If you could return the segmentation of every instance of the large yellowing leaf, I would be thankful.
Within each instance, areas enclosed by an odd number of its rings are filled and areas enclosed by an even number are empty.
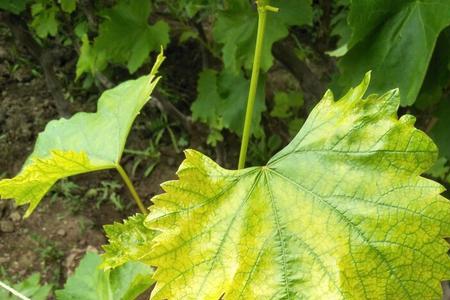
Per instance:
[[[121,157],[129,131],[135,118],[148,100],[159,79],[156,75],[158,69],[165,57],[161,53],[149,75],[122,83],[116,87],[103,93],[98,102],[98,108],[96,113],[78,113],[69,119],[61,119],[49,122],[43,132],[39,134],[34,150],[25,163],[20,173],[12,179],[5,179],[0,181],[0,195],[2,199],[14,198],[18,205],[29,204],[25,217],[30,215],[42,198],[56,181],[62,178],[78,174],[117,167]]]
[[[414,128],[414,118],[408,114],[397,119],[396,112],[400,101],[396,89],[381,96],[373,95],[362,98],[369,84],[369,74],[362,83],[335,103],[331,92],[327,92],[292,142],[263,166],[234,171],[224,169],[200,153],[189,149],[178,172],[179,180],[166,182],[163,187],[166,193],[153,198],[154,206],[146,221],[146,226],[162,232],[155,238],[150,261],[158,268],[154,276],[157,282],[151,299],[222,299],[287,299],[440,299],[440,280],[450,279],[450,261],[447,255],[448,245],[443,238],[450,235],[450,206],[448,200],[440,195],[444,187],[419,175],[431,167],[436,158],[436,146],[424,133]]]

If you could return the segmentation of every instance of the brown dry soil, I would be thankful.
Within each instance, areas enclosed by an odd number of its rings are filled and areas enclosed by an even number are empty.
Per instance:
[[[138,211],[127,190],[123,187],[120,177],[113,171],[105,171],[92,174],[79,176],[69,179],[81,187],[74,192],[74,199],[69,199],[56,192],[50,192],[44,199],[33,214],[26,220],[21,219],[26,207],[16,207],[12,201],[0,201],[0,278],[15,281],[22,279],[35,272],[41,273],[42,281],[51,283],[60,288],[87,249],[101,251],[101,245],[107,243],[101,226],[121,220]],[[0,58],[0,178],[14,176],[20,169],[25,159],[31,152],[38,133],[43,130],[47,122],[58,117],[50,95],[47,90],[43,77],[23,66],[11,73],[11,65]],[[138,192],[148,205],[151,197],[160,192],[159,184],[175,177],[176,168],[183,158],[182,154],[174,152],[173,148],[169,145],[161,147],[161,160],[150,176],[142,180],[137,180],[141,174],[137,172],[134,182]],[[99,201],[102,192],[91,194],[105,182],[118,182],[121,186],[114,190],[125,204],[125,209],[120,209],[110,201]],[[134,130],[129,139],[128,147],[143,149],[148,141]],[[124,156],[124,169],[131,170],[133,157]],[[135,123],[143,123],[147,116],[144,112]],[[76,110],[84,110],[83,103]],[[92,103],[86,107],[92,108]]]

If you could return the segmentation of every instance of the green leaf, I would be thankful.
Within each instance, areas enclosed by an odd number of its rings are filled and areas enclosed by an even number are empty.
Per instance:
[[[80,78],[83,73],[90,73],[94,75],[99,72],[105,69],[107,65],[107,60],[106,53],[97,51],[95,51],[89,41],[87,34],[84,34],[81,39],[82,44],[80,48],[80,55],[77,62],[76,71],[76,81]]]
[[[26,8],[26,6],[29,1],[30,0],[13,0],[15,1],[7,0],[0,0],[0,9],[2,9],[18,15],[23,12]]]
[[[449,136],[450,120],[449,115],[450,117],[450,99],[446,99],[441,102],[437,109],[436,115],[437,121],[431,130],[430,134],[435,140],[439,148],[440,155],[450,159],[450,141]]]
[[[340,88],[346,87],[356,83],[366,70],[373,70],[373,81],[369,91],[382,92],[397,86],[401,89],[401,105],[410,105],[414,103],[421,87],[432,55],[435,44],[440,32],[446,27],[450,25],[450,2],[446,0],[428,0],[424,1],[412,0],[387,1],[383,0],[359,0],[352,2],[349,17],[349,22],[353,32],[349,45],[350,50],[339,63],[339,67],[342,74],[339,78],[337,83]]]
[[[304,99],[302,94],[298,92],[293,91],[289,92],[276,92],[274,99],[274,107],[270,113],[271,117],[286,118],[292,117],[294,111],[299,108],[303,106]]]
[[[89,70],[102,71],[106,66],[105,62],[125,64],[131,74],[134,72],[148,59],[150,52],[154,51],[166,46],[169,41],[169,27],[167,23],[163,21],[159,21],[153,25],[148,25],[148,20],[151,12],[150,1],[142,0],[120,0],[116,5],[102,12],[104,19],[99,28],[99,34],[95,39],[93,44],[90,50],[85,52],[79,59],[85,61],[95,61],[100,59],[101,63],[95,64],[96,68],[83,67],[77,68],[77,76]],[[80,63],[82,66],[86,63]],[[90,59],[85,56],[91,57]]]
[[[35,30],[36,34],[41,38],[45,38],[50,35],[51,36],[55,36],[58,30],[58,22],[56,18],[57,9],[52,3],[50,6],[45,2],[41,2],[43,1],[33,4],[31,8],[33,19],[31,23],[31,27]]]
[[[34,300],[46,300],[50,294],[52,289],[52,285],[45,284],[43,285],[40,284],[40,273],[34,273],[28,277],[24,280],[16,284],[12,285],[12,289],[13,288],[21,294]],[[5,300],[15,300],[19,298],[11,294],[0,286],[0,299]]]
[[[248,1],[229,0],[229,9],[219,13],[213,29],[213,35],[215,40],[223,45],[222,51],[225,68],[237,74],[242,66],[247,69],[251,69],[253,60],[253,54],[255,49],[255,45],[258,19],[256,9],[250,5]],[[310,0],[273,0],[270,5],[280,8],[278,13],[268,13],[267,22],[261,61],[261,69],[266,72],[271,66],[273,62],[271,51],[273,43],[287,36],[289,27],[296,25],[298,26],[312,23],[312,9]]]
[[[179,180],[166,182],[162,187],[166,193],[153,198],[154,206],[146,221],[148,227],[162,232],[155,237],[151,262],[157,269],[154,276],[157,282],[152,299],[240,299],[437,299],[441,297],[440,281],[450,277],[450,262],[447,252],[449,247],[444,238],[450,236],[450,202],[439,194],[445,189],[437,183],[419,176],[433,165],[438,151],[430,138],[414,127],[414,117],[407,115],[397,118],[396,113],[400,100],[396,89],[381,96],[373,95],[362,98],[369,84],[369,74],[363,82],[335,103],[330,90],[311,113],[303,127],[290,144],[273,157],[265,166],[234,170],[225,170],[203,154],[192,150],[186,151],[186,158],[178,170]]]
[[[99,255],[88,251],[81,261],[75,272],[67,281],[62,290],[57,290],[55,293],[58,300],[76,300],[80,299],[87,300],[122,300],[135,299],[152,285],[153,282],[151,278],[153,271],[151,267],[139,262],[129,262],[122,266],[111,271],[104,271],[100,269],[101,259]]]
[[[30,204],[24,217],[29,216],[54,183],[59,179],[78,174],[117,167],[124,149],[125,142],[134,120],[143,106],[147,103],[153,90],[159,79],[156,75],[158,69],[164,58],[161,52],[150,74],[137,79],[125,82],[110,90],[104,92],[98,102],[98,108],[96,113],[77,113],[72,118],[56,120],[48,123],[44,131],[40,133],[33,152],[28,158],[19,174],[12,179],[5,179],[0,181],[0,195],[2,199],[14,198],[18,205]]]
[[[218,109],[222,100],[222,99],[218,91],[217,74],[216,70],[209,69],[205,69],[200,73],[197,85],[197,99],[191,104],[192,117],[194,121],[201,121],[207,124],[211,127],[216,128],[222,128],[219,114]]]
[[[449,162],[444,157],[440,157],[435,163],[431,169],[427,171],[428,174],[435,178],[436,178],[446,181],[449,174],[450,168],[447,164]]]
[[[144,226],[145,215],[141,214],[137,214],[129,218],[122,223],[116,223],[115,224],[103,226],[110,244],[102,246],[106,252],[102,256],[103,261],[100,267],[106,269],[115,268],[130,261],[138,261],[146,263],[146,257],[149,255],[152,244],[150,243],[154,236],[154,231],[151,230]]]
[[[61,8],[62,10],[67,13],[72,13],[76,8],[76,0],[58,0],[59,4],[60,2]]]
[[[450,26],[443,31],[441,33],[438,39],[422,86],[417,100],[414,106],[424,109],[434,105],[441,101],[445,94],[444,91],[450,84],[450,71],[449,67],[450,61]]]
[[[240,135],[242,134],[245,116],[245,112],[249,86],[249,81],[243,77],[242,73],[236,74],[224,70],[219,75],[215,70],[205,69],[200,75],[198,85],[198,96],[191,106],[192,114],[194,120],[199,120],[218,130],[226,128]],[[252,121],[254,125],[252,133],[260,137],[263,131],[260,125],[262,112],[266,110],[265,101],[265,77],[261,76],[257,92]]]

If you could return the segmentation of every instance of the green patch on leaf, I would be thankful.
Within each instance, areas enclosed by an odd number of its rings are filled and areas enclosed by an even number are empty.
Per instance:
[[[115,268],[130,261],[139,261],[144,263],[148,263],[146,258],[149,254],[152,246],[151,242],[154,236],[154,231],[144,226],[145,215],[141,214],[137,214],[129,218],[122,223],[116,223],[115,224],[103,226],[110,244],[102,246],[106,252],[102,256],[103,261],[100,267],[106,269]]]
[[[164,58],[161,52],[150,74],[137,79],[125,82],[110,90],[104,92],[99,99],[97,113],[78,113],[69,119],[62,119],[49,122],[44,131],[40,133],[33,152],[28,158],[19,174],[11,179],[0,180],[0,195],[2,199],[14,198],[18,205],[30,204],[26,213],[25,218],[30,215],[53,184],[58,180],[73,175],[117,167],[123,152],[126,140],[134,120],[142,108],[149,100],[151,94],[160,78],[156,76],[158,69]]]
[[[157,267],[154,277],[157,282],[151,299],[219,299],[223,296],[228,299],[437,299],[441,297],[440,281],[450,277],[450,261],[447,254],[449,247],[444,238],[450,236],[450,202],[439,194],[445,189],[437,183],[419,176],[433,165],[437,157],[437,149],[432,140],[414,126],[414,117],[407,115],[398,118],[396,114],[400,101],[397,89],[382,95],[363,97],[369,85],[369,74],[360,85],[352,89],[339,101],[334,101],[332,93],[328,92],[312,112],[300,131],[290,144],[270,159],[266,166],[237,170],[225,170],[203,154],[192,150],[186,151],[186,158],[178,170],[179,180],[166,182],[162,187],[166,193],[153,198],[154,206],[146,221],[147,227],[161,232],[155,239],[150,262]]]
[[[81,261],[75,272],[67,281],[62,290],[57,290],[55,293],[58,300],[134,300],[151,286],[153,282],[151,278],[153,271],[151,267],[139,262],[129,262],[122,266],[111,271],[104,271],[99,268],[101,261],[101,257],[97,254],[88,251]]]

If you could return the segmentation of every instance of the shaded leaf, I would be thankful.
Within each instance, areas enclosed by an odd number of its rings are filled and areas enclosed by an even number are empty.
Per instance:
[[[355,84],[367,70],[373,70],[373,81],[369,91],[382,92],[397,86],[401,89],[401,105],[410,105],[414,103],[424,80],[428,65],[432,56],[436,41],[441,31],[450,24],[450,2],[446,0],[427,0],[423,1],[415,0],[401,0],[395,1],[375,0],[356,0],[352,2],[349,17],[349,22],[353,32],[349,45],[350,50],[339,63],[341,74],[338,80],[338,86],[342,88]]]
[[[60,2],[61,8],[62,10],[67,13],[72,13],[76,8],[76,0],[58,0],[59,4]]]
[[[270,113],[271,117],[285,118],[293,117],[292,116],[296,109],[301,108],[304,102],[303,95],[298,92],[293,91],[289,92],[277,92],[274,97],[274,107]]]
[[[442,101],[439,105],[436,114],[437,121],[431,130],[430,134],[435,140],[439,148],[440,155],[450,159],[450,141],[449,137],[450,127],[450,99],[448,98]]]
[[[268,299],[437,299],[441,297],[440,281],[450,277],[450,261],[447,255],[448,245],[444,239],[450,235],[450,202],[439,194],[444,190],[439,184],[419,176],[434,164],[438,151],[430,138],[414,127],[414,117],[407,115],[397,118],[396,114],[400,101],[397,89],[382,95],[372,95],[362,98],[369,84],[368,74],[363,82],[335,103],[331,92],[327,92],[291,143],[272,158],[265,166],[234,170],[225,170],[203,154],[192,150],[186,151],[186,158],[178,170],[179,180],[166,182],[162,187],[166,193],[153,198],[154,206],[146,221],[149,228],[162,232],[155,237],[151,261],[157,268],[154,277],[157,281],[151,299],[220,299]]]
[[[31,10],[33,18],[31,23],[31,27],[35,30],[36,34],[41,38],[45,38],[50,35],[51,36],[55,36],[58,30],[58,26],[59,24],[56,18],[57,8],[53,4],[49,5],[45,2],[41,1],[32,5]]]
[[[67,281],[62,290],[57,290],[55,293],[58,300],[76,300],[80,299],[87,300],[131,300],[136,298],[150,287],[153,282],[151,278],[153,272],[152,268],[142,263],[136,262],[129,262],[111,271],[104,271],[100,269],[101,259],[99,255],[89,251],[83,258],[72,276]]]
[[[28,277],[24,280],[16,284],[12,285],[12,289],[13,288],[24,296],[28,297],[34,300],[46,300],[50,294],[52,289],[52,285],[45,284],[43,285],[40,284],[40,273],[34,273]],[[0,299],[5,300],[15,300],[19,298],[11,294],[6,290],[0,287]]]
[[[149,25],[148,21],[151,11],[150,1],[142,0],[120,0],[116,5],[102,12],[104,19],[99,28],[99,33],[89,51],[84,52],[84,56],[80,57],[84,61],[95,61],[100,59],[100,63],[95,64],[95,68],[89,68],[84,66],[84,62],[79,64],[85,67],[77,67],[77,76],[89,70],[102,71],[106,66],[106,62],[125,64],[131,74],[134,72],[148,59],[150,52],[154,51],[166,46],[169,41],[169,27],[167,23],[163,21],[159,21],[153,25]],[[89,55],[91,58],[85,57]]]
[[[7,0],[0,0],[0,9],[2,9],[13,13],[17,15],[24,11],[29,0],[13,0],[15,1]]]
[[[29,216],[47,192],[56,181],[67,176],[100,170],[114,168],[118,165],[132,124],[142,107],[147,103],[153,90],[159,79],[156,75],[158,69],[164,58],[161,52],[150,74],[137,79],[125,82],[110,90],[104,92],[98,102],[98,108],[96,113],[78,113],[69,119],[62,119],[49,122],[43,132],[39,134],[33,153],[28,158],[19,174],[12,179],[5,179],[0,181],[0,195],[2,199],[14,198],[18,205],[30,204],[24,217]]]
[[[256,9],[246,1],[228,0],[228,9],[220,13],[214,26],[213,31],[214,39],[219,43],[223,44],[222,52],[225,68],[233,72],[238,73],[241,67],[251,69],[255,47],[258,20]],[[279,8],[279,13],[268,13],[267,22],[261,60],[261,69],[267,71],[271,66],[273,62],[271,51],[273,43],[287,36],[288,30],[290,26],[311,24],[312,20],[311,0],[272,0],[271,5]]]
[[[240,135],[242,134],[248,93],[250,82],[240,73],[236,75],[225,70],[218,74],[215,70],[207,69],[200,74],[198,85],[198,95],[191,107],[193,119],[202,121],[210,126],[214,129],[219,130],[226,128]],[[258,86],[252,121],[254,125],[252,133],[257,136],[261,135],[261,127],[260,125],[262,112],[266,110],[265,101],[265,77],[261,76]]]

